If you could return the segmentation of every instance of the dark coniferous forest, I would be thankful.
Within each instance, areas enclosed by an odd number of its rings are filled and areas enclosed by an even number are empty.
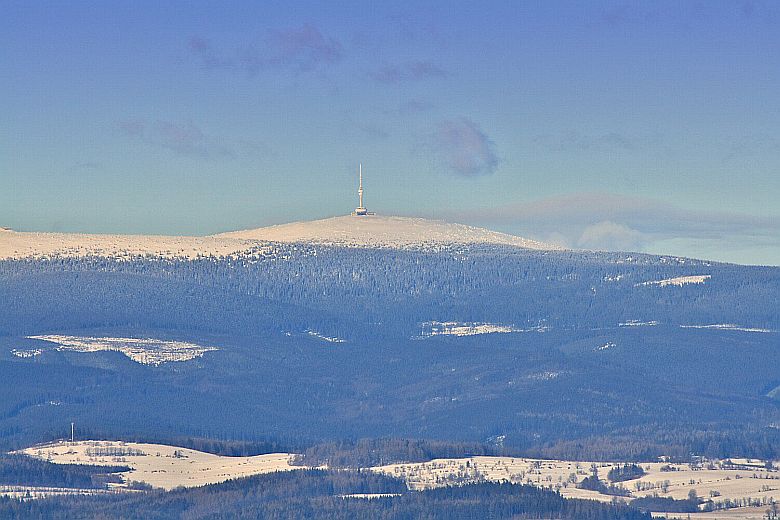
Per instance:
[[[198,260],[63,258],[0,262],[0,374],[3,378],[0,443],[8,449],[64,435],[73,419],[85,433],[116,438],[165,438],[188,436],[231,441],[262,442],[299,449],[323,443],[382,437],[480,443],[538,456],[636,460],[659,455],[778,456],[780,360],[779,268],[721,264],[680,258],[621,253],[543,252],[496,246],[454,246],[437,251],[352,249],[279,243],[233,259],[202,258]],[[151,366],[135,363],[118,352],[78,353],[57,351],[49,344],[25,336],[44,334],[180,339],[219,348],[191,361]],[[467,336],[425,336],[429,322],[477,322],[511,326],[519,332]],[[648,282],[693,275],[709,275],[704,283],[662,286]],[[44,349],[40,356],[19,359],[11,350]],[[688,328],[720,324],[743,330]]]
[[[662,455],[686,461],[692,456],[780,458],[780,311],[780,268],[740,266],[679,258],[623,253],[543,252],[496,246],[454,246],[431,250],[354,249],[296,244],[270,244],[243,256],[225,259],[203,257],[193,261],[152,258],[54,258],[0,262],[0,448],[7,451],[66,436],[73,420],[80,437],[168,442],[233,455],[287,451],[301,453],[301,463],[345,467],[463,455],[500,454],[588,460],[645,461]],[[299,503],[280,497],[280,511],[310,514],[312,506],[336,516],[362,515],[397,518],[435,510],[440,501],[459,504],[453,511],[465,519],[476,513],[469,503],[495,504],[496,517],[534,514],[523,505],[533,491],[483,485],[368,501],[311,497]],[[118,352],[72,352],[29,336],[47,334],[177,340],[217,348],[189,361],[144,365]],[[100,498],[2,505],[9,514],[54,515],[53,511],[97,511],[108,503],[119,512],[145,507],[141,498]],[[635,511],[565,502],[543,493],[532,500],[550,501],[552,518],[643,518]],[[233,492],[227,487],[149,495],[163,507],[200,508],[201,494]],[[463,336],[440,334],[447,324],[502,326],[502,332]],[[705,276],[703,283],[661,284],[656,282],[686,276]],[[332,474],[277,478],[332,479]],[[87,473],[68,478],[92,479]]]

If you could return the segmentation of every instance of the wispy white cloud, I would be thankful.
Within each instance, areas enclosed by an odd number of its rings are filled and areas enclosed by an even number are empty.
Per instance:
[[[629,251],[643,248],[647,240],[643,233],[631,228],[626,225],[608,221],[602,221],[586,226],[582,231],[577,241],[577,246],[584,249]]]

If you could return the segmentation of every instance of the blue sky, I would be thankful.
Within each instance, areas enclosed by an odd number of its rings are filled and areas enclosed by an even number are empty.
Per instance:
[[[776,2],[516,2],[37,2],[4,0],[0,12],[0,225],[20,230],[182,234],[201,234],[344,214],[355,206],[357,162],[364,162],[367,206],[380,213],[433,217],[479,225],[575,247],[640,250],[745,263],[780,264],[780,10]]]

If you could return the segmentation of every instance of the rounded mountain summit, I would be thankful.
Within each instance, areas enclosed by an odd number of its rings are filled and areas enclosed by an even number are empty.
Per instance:
[[[240,255],[259,245],[270,242],[319,244],[357,248],[424,248],[451,245],[488,244],[543,250],[558,250],[557,246],[477,227],[419,218],[370,215],[346,215],[318,220],[292,223],[200,237],[179,236],[18,232],[6,229],[0,230],[0,259],[38,257],[74,257],[78,256],[127,257],[143,255],[183,258],[195,258],[199,256],[217,256]]]
[[[506,245],[534,249],[559,249],[555,246],[482,228],[421,218],[370,215],[356,216],[352,215],[335,217],[311,221],[297,222],[248,230],[223,233],[215,236],[219,237],[278,242],[301,242],[324,243],[350,247],[396,247],[423,246],[429,244],[487,244]]]

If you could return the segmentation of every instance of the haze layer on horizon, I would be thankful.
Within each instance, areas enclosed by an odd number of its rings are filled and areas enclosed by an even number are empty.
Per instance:
[[[164,234],[206,234],[348,213],[356,204],[356,163],[363,161],[367,206],[377,213],[431,217],[481,226],[570,247],[641,251],[756,264],[780,264],[780,95],[780,6],[773,2],[425,2],[298,2],[292,8],[288,2],[32,2],[12,0],[0,5],[0,113],[0,225],[20,230]]]

